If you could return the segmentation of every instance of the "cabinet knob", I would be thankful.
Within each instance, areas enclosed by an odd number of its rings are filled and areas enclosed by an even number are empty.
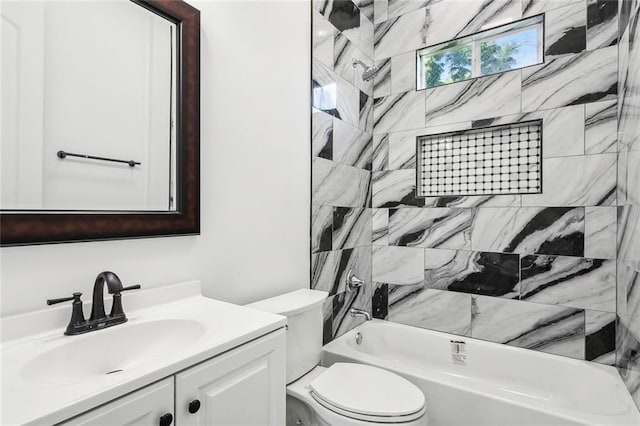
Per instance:
[[[189,413],[194,414],[198,412],[200,408],[201,404],[199,400],[197,398],[189,403],[188,408]]]
[[[169,426],[172,424],[173,420],[173,415],[170,413],[166,413],[160,417],[159,426]]]

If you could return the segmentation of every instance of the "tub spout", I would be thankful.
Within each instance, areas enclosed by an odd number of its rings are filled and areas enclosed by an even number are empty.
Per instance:
[[[361,309],[355,308],[351,308],[350,311],[349,311],[352,317],[363,316],[364,316],[367,321],[373,320],[371,314],[367,311]]]

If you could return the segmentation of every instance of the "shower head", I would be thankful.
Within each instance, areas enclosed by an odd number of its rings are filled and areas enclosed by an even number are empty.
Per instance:
[[[352,66],[355,68],[359,65],[363,67],[364,69],[362,76],[363,81],[368,81],[375,77],[379,71],[379,68],[375,66],[367,66],[366,64],[359,60],[354,58],[353,60],[352,58]]]

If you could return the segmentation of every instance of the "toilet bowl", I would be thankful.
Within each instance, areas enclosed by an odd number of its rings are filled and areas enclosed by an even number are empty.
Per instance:
[[[326,292],[304,289],[246,305],[252,308],[288,316],[287,342],[287,425],[332,426],[380,426],[394,424],[405,426],[424,426],[428,425],[424,394],[414,384],[392,372],[376,367],[353,363],[337,363],[327,367],[319,366],[322,349],[322,305],[327,296]]]

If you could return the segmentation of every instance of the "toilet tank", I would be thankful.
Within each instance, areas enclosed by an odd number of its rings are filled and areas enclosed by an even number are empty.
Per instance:
[[[287,317],[286,351],[287,363],[287,384],[296,380],[319,364],[322,350],[323,336],[323,316],[322,309],[324,300],[329,296],[327,292],[308,289],[302,289],[246,305],[251,308],[282,315]]]

